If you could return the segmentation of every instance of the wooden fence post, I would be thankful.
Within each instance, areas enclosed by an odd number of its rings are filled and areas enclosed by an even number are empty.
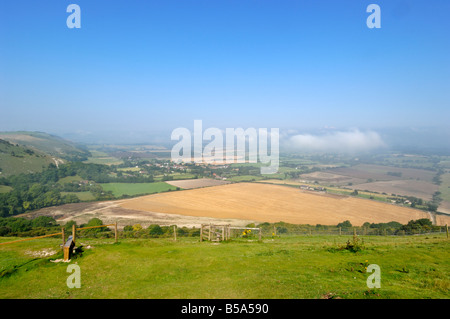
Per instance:
[[[341,227],[339,227],[339,236],[341,236]]]
[[[200,242],[204,241],[203,240],[203,224],[201,224],[200,233]]]
[[[210,223],[209,225],[209,229],[208,240],[211,241],[211,233],[212,227]]]
[[[259,228],[259,241],[261,241],[261,228]]]
[[[446,225],[446,234],[447,238],[449,238],[448,225],[447,223]]]
[[[72,240],[75,244],[76,242],[76,227],[74,223],[72,226]]]
[[[62,246],[64,250],[64,246],[66,243],[66,234],[64,232],[64,227],[61,228],[61,233],[63,240],[63,246]]]
[[[177,241],[176,226],[176,225],[173,226],[174,234],[174,241]]]
[[[73,252],[73,249],[75,244],[72,236],[69,236],[68,240],[63,247],[64,257],[64,261],[68,261],[70,258]]]
[[[115,223],[115,243],[119,242],[118,241],[118,235],[117,224],[117,220]]]

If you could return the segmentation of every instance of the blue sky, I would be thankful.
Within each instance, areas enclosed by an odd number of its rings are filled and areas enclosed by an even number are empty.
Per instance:
[[[63,0],[25,1],[17,0],[0,2],[0,130],[36,130],[59,134],[116,132],[124,135],[134,132],[169,132],[178,127],[192,127],[194,119],[202,119],[205,127],[273,127],[298,131],[325,128],[371,130],[410,127],[447,127],[450,116],[450,0],[418,1],[302,0],[177,0],[143,1]],[[77,3],[81,9],[81,29],[70,29],[66,27],[67,5]],[[381,29],[368,29],[366,8],[372,2],[381,7]]]

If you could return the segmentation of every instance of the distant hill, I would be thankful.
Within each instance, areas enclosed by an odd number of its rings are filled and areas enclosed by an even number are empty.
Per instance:
[[[13,144],[17,144],[24,147],[32,150],[36,152],[43,153],[50,156],[69,161],[80,161],[87,160],[91,153],[85,148],[83,146],[56,136],[41,132],[34,132],[18,131],[16,132],[0,132],[0,139],[7,141]]]
[[[13,144],[8,141],[0,139],[0,177],[5,177],[22,173],[27,173],[40,172],[51,163],[56,163],[62,160],[52,158],[52,156],[46,154],[21,145]]]

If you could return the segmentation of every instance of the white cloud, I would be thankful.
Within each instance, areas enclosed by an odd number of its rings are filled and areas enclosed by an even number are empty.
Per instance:
[[[285,145],[296,150],[307,151],[334,152],[354,152],[369,151],[386,146],[379,134],[373,131],[363,132],[356,130],[349,131],[335,131],[323,135],[299,134],[288,137]]]

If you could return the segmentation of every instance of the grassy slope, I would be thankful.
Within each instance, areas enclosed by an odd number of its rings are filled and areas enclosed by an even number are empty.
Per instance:
[[[86,150],[82,149],[80,145],[53,135],[41,132],[16,131],[18,132],[0,132],[0,138],[11,142],[12,143],[16,143],[32,149],[38,150],[52,156],[55,156],[59,158],[68,159],[77,156],[87,156],[90,154]]]
[[[7,143],[0,139],[0,164],[1,172],[0,176],[7,176],[24,173],[40,172],[51,163],[54,163],[51,157],[31,150],[23,146]]]
[[[309,298],[319,298],[329,293],[342,298],[450,298],[450,257],[449,242],[443,235],[395,237],[365,237],[367,249],[357,254],[346,251],[336,251],[332,250],[350,238],[343,236],[312,236],[265,239],[263,243],[244,241],[236,241],[215,245],[207,242],[199,243],[197,238],[182,238],[175,242],[170,239],[121,239],[119,244],[112,244],[112,240],[80,239],[80,243],[93,245],[93,249],[86,250],[82,257],[72,260],[81,267],[81,289],[67,289],[67,263],[54,264],[44,259],[33,260],[23,254],[27,250],[37,250],[50,247],[56,250],[60,239],[45,239],[12,245],[0,246],[0,273],[6,269],[14,269],[14,265],[21,265],[12,275],[0,277],[0,298]],[[366,285],[368,275],[363,267],[367,260],[367,264],[374,263],[381,267],[381,289],[369,291]],[[1,241],[11,240],[2,237]]]

